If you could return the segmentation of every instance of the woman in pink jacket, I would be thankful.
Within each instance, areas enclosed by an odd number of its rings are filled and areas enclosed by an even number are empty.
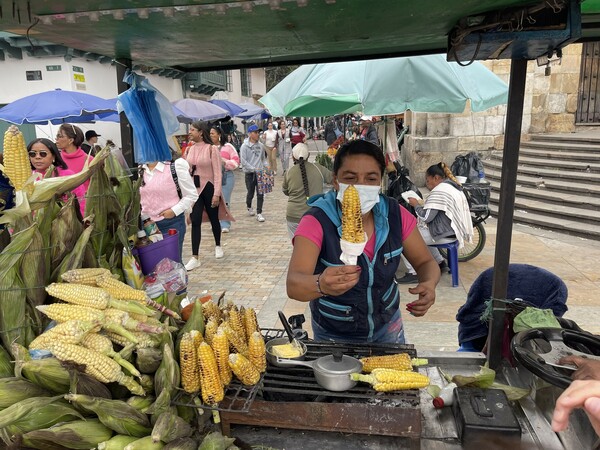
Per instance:
[[[191,174],[199,194],[199,198],[194,205],[191,215],[192,233],[192,257],[185,267],[190,272],[201,265],[198,259],[201,236],[202,215],[205,209],[210,220],[215,243],[215,257],[221,259],[224,255],[220,244],[221,236],[221,227],[218,217],[218,208],[222,190],[222,180],[221,157],[218,147],[211,144],[209,128],[205,122],[196,121],[191,124],[189,134],[191,146],[187,146],[185,158],[191,167]]]
[[[234,171],[239,167],[239,156],[235,148],[232,144],[228,143],[225,135],[220,127],[216,125],[213,125],[210,130],[210,137],[213,144],[219,148],[221,159],[223,166],[222,192],[223,198],[228,208],[235,183]],[[229,233],[232,222],[225,220],[220,221],[222,232],[225,233]]]

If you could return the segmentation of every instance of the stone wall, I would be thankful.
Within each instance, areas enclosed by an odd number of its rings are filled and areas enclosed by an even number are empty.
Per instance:
[[[416,113],[407,111],[405,119],[410,128],[410,134],[406,136],[402,152],[403,163],[409,168],[412,180],[422,187],[425,182],[424,171],[431,165],[442,161],[450,165],[457,155],[477,151],[484,160],[492,150],[503,150],[504,142],[504,130],[506,115],[506,105],[501,105],[482,112],[471,112],[469,106],[462,114],[448,114]],[[582,44],[572,44],[563,49],[562,62],[552,64],[548,76],[545,67],[538,67],[535,61],[528,62],[522,125],[523,136],[532,133],[565,133],[575,131],[575,115],[577,107]],[[510,60],[482,61],[482,63],[508,84],[510,72]]]

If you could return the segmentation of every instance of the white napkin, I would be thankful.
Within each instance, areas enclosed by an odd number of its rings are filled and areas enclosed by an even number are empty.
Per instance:
[[[340,244],[342,251],[340,258],[343,263],[347,265],[356,265],[358,256],[362,254],[367,243],[367,236],[365,232],[364,241],[360,243],[352,243],[342,239],[340,239]]]

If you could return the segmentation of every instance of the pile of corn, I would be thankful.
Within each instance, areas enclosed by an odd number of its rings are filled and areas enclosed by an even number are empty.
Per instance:
[[[410,389],[420,389],[428,386],[430,382],[429,378],[425,375],[413,371],[413,366],[418,366],[428,364],[427,359],[417,358],[411,359],[407,353],[365,357],[360,359],[363,365],[361,370],[367,374],[361,374],[355,373],[351,375],[352,380],[364,382],[371,384],[374,390],[380,392],[386,392]]]

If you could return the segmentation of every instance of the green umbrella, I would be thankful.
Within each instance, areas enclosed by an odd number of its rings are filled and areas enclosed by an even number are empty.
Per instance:
[[[509,86],[478,61],[464,67],[452,62],[447,62],[442,54],[421,56],[334,63],[301,66],[284,79],[260,100],[269,110],[273,116],[323,116],[361,111],[368,115],[386,115],[402,113],[407,110],[422,112],[441,112],[452,113],[463,112],[469,99],[472,111],[481,111],[507,102]]]

